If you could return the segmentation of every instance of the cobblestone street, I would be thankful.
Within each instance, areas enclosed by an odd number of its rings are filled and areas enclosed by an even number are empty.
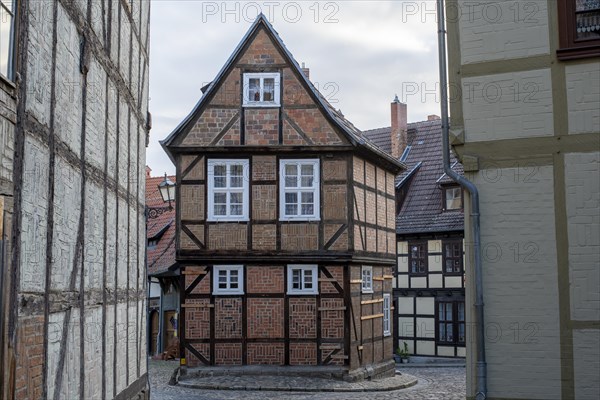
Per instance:
[[[378,392],[330,393],[323,392],[317,393],[252,391],[208,390],[188,389],[176,386],[169,386],[168,382],[178,363],[173,361],[164,362],[151,360],[149,366],[151,386],[151,400],[177,400],[181,399],[198,400],[241,400],[276,399],[311,400],[315,399],[332,400],[355,400],[368,398],[370,400],[389,400],[393,399],[404,400],[422,400],[427,399],[436,400],[465,399],[465,369],[460,367],[416,368],[402,368],[401,372],[416,376],[419,381],[416,385],[410,388],[386,392]],[[232,376],[232,386],[236,379]]]

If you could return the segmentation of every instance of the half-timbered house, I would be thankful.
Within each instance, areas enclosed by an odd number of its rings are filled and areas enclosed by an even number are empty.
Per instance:
[[[391,127],[365,131],[364,134],[383,150],[404,162],[408,168],[396,177],[396,193],[398,262],[394,282],[394,328],[395,347],[404,349],[404,342],[410,354],[420,356],[465,357],[465,332],[464,245],[464,217],[461,187],[444,174],[442,156],[442,130],[440,118],[431,114],[426,121],[407,123],[407,107],[396,98],[391,105]],[[463,174],[463,167],[451,154],[452,168],[458,173]]]
[[[264,16],[259,16],[191,113],[162,144],[176,165],[178,193],[177,210],[177,259],[182,269],[180,330],[182,366],[271,364],[280,365],[338,366],[347,376],[355,377],[393,374],[391,302],[393,269],[396,260],[394,178],[404,165],[372,144],[320,95]]]

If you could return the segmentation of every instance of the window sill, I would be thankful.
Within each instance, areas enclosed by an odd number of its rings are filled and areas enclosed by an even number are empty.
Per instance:
[[[278,220],[281,222],[316,222],[320,221],[320,217],[282,217]]]
[[[364,289],[360,292],[363,294],[372,294],[375,292],[371,289],[372,290],[366,290]]]
[[[286,294],[290,296],[300,296],[304,295],[307,296],[311,296],[318,295],[318,291],[287,291],[287,293]]]
[[[280,104],[270,103],[247,103],[243,104],[243,107],[248,108],[280,108],[281,106]]]
[[[212,218],[208,217],[206,221],[208,222],[225,223],[245,223],[249,222],[249,218],[245,217],[245,218],[238,219],[220,218]]]
[[[240,295],[244,295],[244,291],[213,291],[212,295],[217,296]]]
[[[563,48],[557,50],[557,58],[561,61],[565,61],[581,59],[599,57],[600,55],[600,42],[592,45],[582,46]]]

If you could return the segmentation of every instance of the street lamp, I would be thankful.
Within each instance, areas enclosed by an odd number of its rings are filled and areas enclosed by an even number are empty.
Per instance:
[[[175,194],[176,184],[169,179],[166,173],[165,173],[163,181],[157,185],[162,198],[164,202],[168,202],[168,206],[160,207],[146,207],[146,211],[147,219],[152,219],[156,218],[164,213],[164,212],[173,210],[171,202],[175,200]]]

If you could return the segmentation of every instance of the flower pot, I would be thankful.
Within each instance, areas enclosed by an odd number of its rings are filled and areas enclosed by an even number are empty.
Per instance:
[[[405,364],[409,362],[409,359],[407,358],[402,358],[401,361],[401,363]]]

